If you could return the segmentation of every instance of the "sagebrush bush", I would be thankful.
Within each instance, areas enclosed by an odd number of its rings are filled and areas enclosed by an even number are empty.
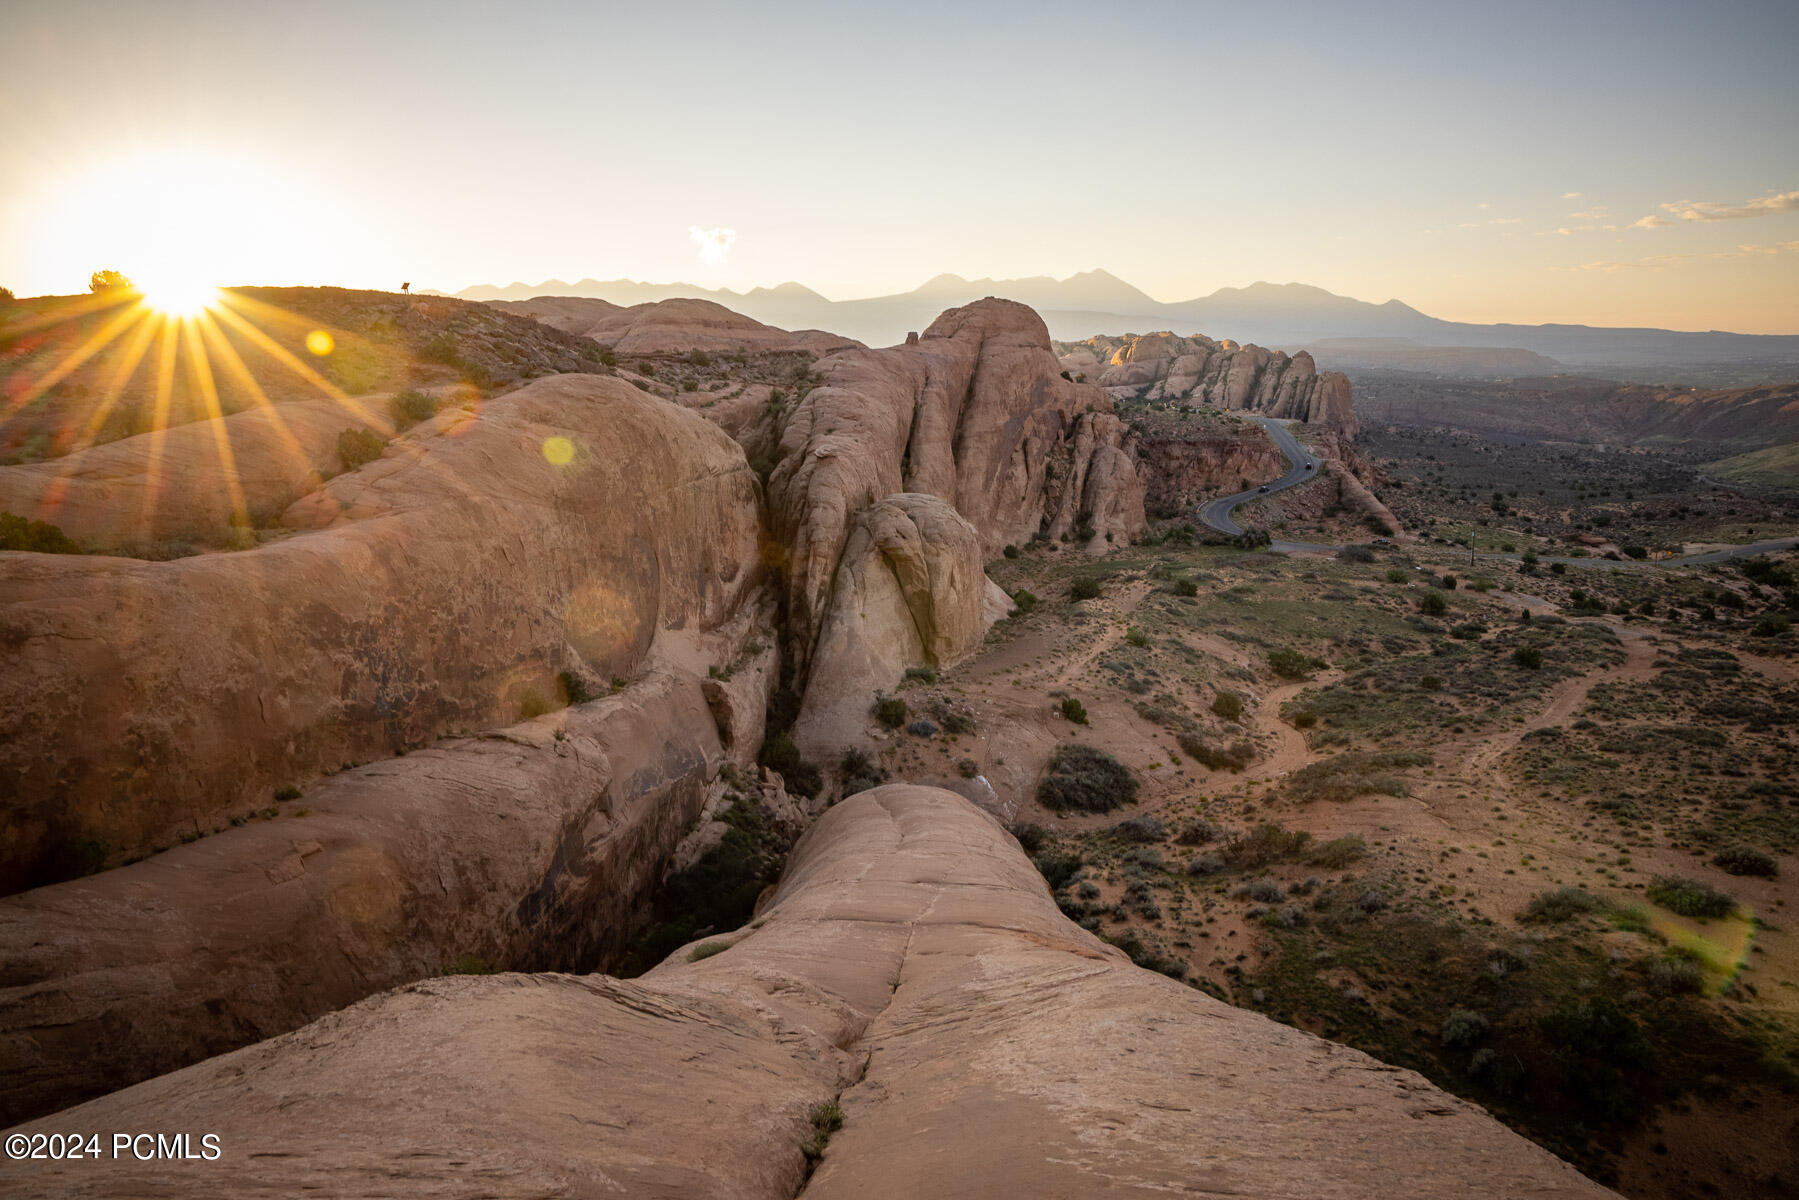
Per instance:
[[[1211,706],[1211,712],[1226,720],[1237,721],[1241,718],[1243,708],[1241,696],[1234,692],[1220,691],[1215,696]]]
[[[1578,915],[1600,912],[1605,906],[1604,902],[1592,894],[1578,887],[1566,886],[1537,894],[1528,904],[1519,918],[1528,923],[1562,923]]]
[[[1048,763],[1048,772],[1039,785],[1037,795],[1039,802],[1052,809],[1097,812],[1106,812],[1136,801],[1139,784],[1134,775],[1113,756],[1094,747],[1078,743],[1071,743],[1058,748]]]
[[[1081,576],[1072,581],[1069,592],[1071,600],[1081,601],[1100,597],[1102,590],[1102,583],[1100,578],[1096,576]]]
[[[1697,918],[1715,918],[1729,915],[1737,905],[1733,897],[1701,881],[1686,878],[1658,875],[1653,878],[1647,890],[1648,897],[1652,902],[1680,915]]]
[[[1720,851],[1713,859],[1713,864],[1730,874],[1740,876],[1774,877],[1778,872],[1778,862],[1770,855],[1749,845],[1737,844]]]
[[[899,697],[878,697],[874,703],[871,710],[878,722],[888,728],[896,729],[905,724],[908,713],[906,701]]]
[[[1060,712],[1064,718],[1076,724],[1085,725],[1089,723],[1088,715],[1084,705],[1081,701],[1073,697],[1065,697],[1060,704]]]

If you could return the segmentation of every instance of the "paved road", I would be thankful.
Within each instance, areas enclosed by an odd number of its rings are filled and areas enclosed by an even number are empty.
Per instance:
[[[1263,495],[1271,495],[1316,478],[1319,471],[1306,469],[1306,463],[1316,463],[1316,457],[1299,444],[1287,428],[1287,422],[1244,412],[1248,418],[1262,425],[1283,453],[1289,467],[1286,473],[1268,484],[1208,501],[1199,509],[1199,518],[1206,526],[1233,537],[1244,532],[1231,515],[1236,508]],[[1799,547],[1799,538],[1781,538],[1762,541],[1699,554],[1650,561],[1605,559],[1596,557],[1542,556],[1539,561],[1603,569],[1652,569],[1673,566],[1697,566]],[[1282,553],[1338,550],[1340,545],[1275,540],[1269,549]],[[1480,559],[1518,561],[1522,556],[1514,553],[1478,552],[1473,556]]]

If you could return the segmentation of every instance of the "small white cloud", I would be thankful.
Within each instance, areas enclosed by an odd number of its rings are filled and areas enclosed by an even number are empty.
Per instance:
[[[1516,225],[1522,223],[1522,218],[1512,217],[1508,218],[1495,218],[1490,221],[1491,224],[1500,225]]]
[[[1571,236],[1574,231],[1567,227],[1560,227],[1554,231],[1555,233],[1562,236]]]
[[[1633,223],[1630,227],[1634,229],[1641,229],[1650,230],[1667,226],[1673,223],[1657,215],[1648,215]]]
[[[1751,218],[1791,211],[1799,210],[1799,190],[1754,198],[1740,205],[1727,205],[1708,202],[1694,202],[1688,201],[1660,205],[1664,210],[1673,213],[1684,221],[1712,221]]]
[[[737,235],[735,230],[721,227],[705,228],[694,225],[689,227],[688,237],[699,246],[699,253],[703,262],[712,267],[722,266]]]
[[[1490,208],[1490,203],[1482,202],[1477,205],[1477,208],[1481,210],[1486,210]]]
[[[1561,199],[1568,200],[1584,199],[1584,193],[1579,191],[1571,191],[1563,194]]]

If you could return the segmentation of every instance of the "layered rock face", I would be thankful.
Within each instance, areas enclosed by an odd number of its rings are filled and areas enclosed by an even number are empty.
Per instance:
[[[1290,418],[1334,428],[1353,436],[1358,429],[1348,378],[1338,372],[1319,373],[1311,355],[1304,351],[1292,356],[1258,346],[1164,333],[1094,338],[1058,346],[1064,368],[1084,374],[1117,398],[1202,402],[1226,410],[1249,410],[1279,418]]]
[[[56,860],[78,845],[118,860],[212,830],[268,804],[273,791],[340,767],[417,748],[449,730],[505,725],[550,704],[565,670],[593,684],[637,672],[662,634],[696,635],[729,624],[757,590],[763,568],[757,482],[737,446],[705,420],[608,378],[561,375],[488,402],[476,413],[448,411],[374,463],[331,480],[287,509],[282,523],[305,532],[247,551],[162,562],[15,553],[0,555],[0,638],[10,650],[0,689],[0,881],[9,889],[70,873]],[[169,460],[164,467],[179,477],[188,464]]]
[[[1043,529],[1057,480],[1070,513],[1095,515],[1095,541],[1103,546],[1105,533],[1127,539],[1143,529],[1141,497],[1121,426],[1102,391],[1063,379],[1041,319],[1023,304],[991,299],[945,312],[915,341],[885,350],[849,350],[825,358],[816,369],[821,382],[781,421],[769,491],[773,530],[785,548],[790,664],[803,677],[809,668],[847,541],[862,511],[899,492],[927,494],[948,502],[975,531],[983,556],[1024,541]]]
[[[26,1130],[213,1131],[227,1162],[4,1162],[0,1182],[42,1196],[431,1195],[710,1196],[789,1200],[804,1185],[807,1196],[1119,1196],[1169,1192],[1391,1199],[1461,1195],[1603,1198],[1611,1193],[1424,1079],[1148,973],[1062,916],[1016,842],[968,802],[938,790],[897,784],[855,796],[827,812],[797,848],[772,902],[720,952],[694,962],[684,949],[638,982],[551,974],[439,979],[389,992],[295,1032],[108,1096]],[[844,1117],[808,1181],[805,1151],[814,1106],[837,1099]]]

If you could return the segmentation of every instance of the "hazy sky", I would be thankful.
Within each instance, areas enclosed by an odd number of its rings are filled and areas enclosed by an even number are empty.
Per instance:
[[[1446,319],[1799,331],[1799,3],[1380,3],[1211,4],[987,2],[940,4],[213,3],[0,0],[0,281],[21,294],[80,290],[96,266],[145,271],[173,258],[204,263],[219,283],[320,283],[455,290],[473,283],[621,277],[743,287],[795,279],[837,299],[909,289],[939,271],[1000,277],[1106,268],[1165,301],[1259,280],[1307,282],[1372,301],[1396,297]]]

